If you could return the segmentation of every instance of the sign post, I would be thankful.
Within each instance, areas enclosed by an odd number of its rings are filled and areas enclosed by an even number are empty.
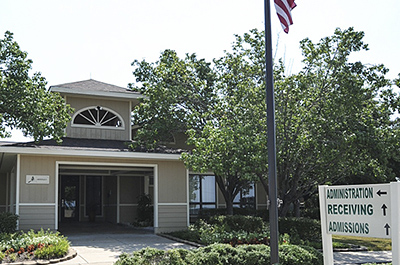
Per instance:
[[[333,264],[332,234],[339,235],[385,238],[392,238],[392,250],[393,264],[400,264],[398,262],[400,253],[399,248],[399,239],[400,233],[399,222],[400,218],[399,213],[399,205],[400,183],[396,182],[384,184],[349,185],[341,186],[319,186],[319,191],[321,222],[323,244],[324,260],[324,265]]]

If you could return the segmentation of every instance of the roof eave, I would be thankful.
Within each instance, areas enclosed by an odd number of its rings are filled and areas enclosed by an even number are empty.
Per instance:
[[[179,154],[148,153],[140,152],[129,152],[107,151],[81,150],[50,149],[41,149],[29,147],[4,147],[4,146],[0,148],[0,153],[17,154],[45,155],[54,156],[63,156],[86,157],[92,157],[115,158],[125,158],[147,160],[165,160],[176,161],[180,160],[181,155]]]
[[[61,94],[72,95],[94,96],[107,97],[122,99],[127,99],[131,100],[144,98],[146,97],[138,93],[128,92],[123,92],[101,91],[88,91],[77,89],[52,86],[49,91],[56,92],[57,92]]]

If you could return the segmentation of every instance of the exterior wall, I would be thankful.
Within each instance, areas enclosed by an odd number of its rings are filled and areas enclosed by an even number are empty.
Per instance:
[[[55,221],[55,213],[53,205],[20,205],[19,210],[19,230],[39,229],[43,228],[44,229],[50,228],[51,229],[55,229],[54,225]]]
[[[98,99],[89,98],[67,97],[67,103],[71,105],[75,110],[77,112],[84,108],[91,106],[100,106],[108,108],[119,114],[123,118],[124,128],[108,128],[104,127],[100,128],[86,128],[71,126],[71,123],[69,123],[66,129],[66,133],[68,137],[77,138],[99,139],[114,140],[130,140],[130,124],[131,120],[130,115],[130,105],[128,101],[121,101]]]
[[[20,217],[19,228],[25,230],[31,228],[47,228],[54,229],[58,227],[56,216],[58,212],[58,179],[56,179],[56,162],[73,164],[94,163],[104,166],[108,163],[123,164],[129,166],[139,164],[143,166],[147,164],[151,167],[155,166],[154,191],[159,191],[154,195],[155,209],[155,231],[160,232],[185,229],[188,224],[187,172],[182,161],[152,161],[146,162],[143,160],[135,159],[94,158],[45,156],[35,155],[20,155],[20,163],[19,186],[19,203],[17,207]],[[103,181],[103,210],[104,221],[125,223],[134,221],[136,217],[137,196],[145,192],[146,178],[131,176],[105,177]],[[49,175],[49,184],[26,184],[26,175]],[[80,221],[86,220],[84,209],[84,198],[80,198]],[[81,179],[81,190],[85,189]],[[147,184],[151,193],[153,189]],[[117,198],[118,191],[122,196]]]
[[[5,212],[7,209],[7,191],[9,187],[7,177],[8,179],[7,174],[0,174],[0,212]]]
[[[158,179],[158,227],[155,227],[155,232],[158,233],[185,229],[188,225],[189,220],[188,211],[188,202],[187,191],[188,184],[187,171],[181,161],[175,162],[160,162],[158,170],[159,174]]]
[[[159,206],[159,224],[158,228],[155,228],[157,234],[158,233],[168,232],[180,230],[187,228],[187,215],[188,213],[186,205],[165,205],[163,204]]]
[[[256,186],[256,205],[257,209],[261,210],[263,209],[267,209],[267,193],[264,188],[262,184],[261,183],[257,183]]]
[[[19,221],[19,229],[34,229],[45,228],[56,229],[55,219],[56,211],[56,189],[58,189],[55,177],[55,163],[51,163],[48,157],[38,156],[21,156],[20,161],[21,168],[20,171],[19,188],[20,186],[19,195],[19,205],[17,205],[18,215],[20,216]],[[49,184],[26,184],[26,175],[49,175]]]

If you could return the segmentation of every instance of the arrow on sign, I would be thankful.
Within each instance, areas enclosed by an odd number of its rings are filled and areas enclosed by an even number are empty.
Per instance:
[[[383,216],[386,216],[386,211],[387,207],[384,203],[381,208],[382,208],[383,212]]]
[[[389,228],[390,228],[389,224],[385,223],[387,224],[383,227],[386,228],[386,235],[389,235]]]
[[[385,191],[378,190],[377,193],[379,196],[383,195],[387,195],[387,192]]]

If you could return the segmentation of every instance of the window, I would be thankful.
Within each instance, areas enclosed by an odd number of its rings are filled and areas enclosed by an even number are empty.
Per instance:
[[[242,189],[237,195],[234,200],[234,207],[245,208],[254,208],[254,210],[256,205],[255,202],[255,186],[253,182],[247,189]]]
[[[211,175],[189,175],[190,203],[190,214],[197,215],[200,209],[205,209],[216,208],[216,191],[215,176]]]
[[[99,106],[91,107],[83,109],[78,112],[74,115],[72,125],[86,127],[94,127],[115,128],[123,128],[123,124],[122,119],[118,114],[109,109]]]

